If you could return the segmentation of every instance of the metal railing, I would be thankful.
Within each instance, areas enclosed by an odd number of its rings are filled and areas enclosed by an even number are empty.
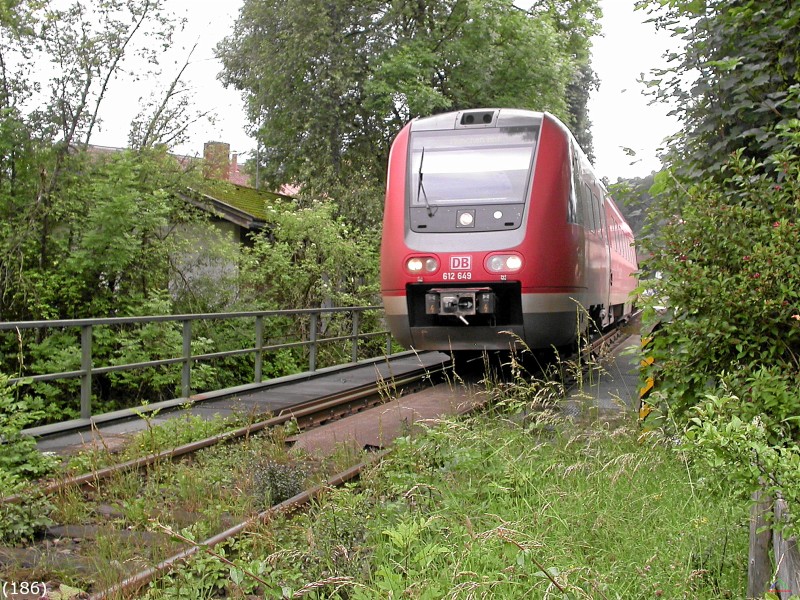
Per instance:
[[[19,337],[22,330],[32,330],[80,328],[80,370],[35,375],[9,379],[10,383],[31,383],[80,378],[80,419],[90,419],[92,415],[92,384],[93,376],[116,372],[179,364],[181,368],[181,397],[177,400],[188,399],[192,390],[192,365],[196,362],[250,354],[254,355],[254,372],[253,383],[262,383],[264,353],[291,348],[308,348],[308,370],[312,372],[317,370],[318,352],[320,345],[349,341],[351,345],[351,359],[353,363],[358,361],[359,341],[382,336],[386,336],[386,355],[392,354],[392,336],[387,330],[361,332],[362,315],[368,311],[383,311],[381,306],[327,308],[174,315],[38,321],[0,322],[0,331],[16,331]],[[93,361],[93,333],[96,327],[123,325],[161,323],[166,322],[180,323],[182,328],[182,356],[133,363],[96,366]],[[207,320],[244,319],[254,318],[254,346],[224,351],[192,355],[192,323],[198,321]],[[300,317],[308,315],[308,339],[265,345],[265,320],[272,318]],[[339,335],[331,337],[320,337],[320,321],[323,315],[334,315],[338,313],[351,313],[352,326],[349,335]]]

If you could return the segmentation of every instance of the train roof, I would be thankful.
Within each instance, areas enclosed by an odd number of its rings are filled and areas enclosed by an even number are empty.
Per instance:
[[[411,131],[430,131],[469,128],[482,128],[528,126],[540,123],[544,117],[545,113],[528,110],[503,108],[483,108],[449,112],[416,119],[410,123]]]

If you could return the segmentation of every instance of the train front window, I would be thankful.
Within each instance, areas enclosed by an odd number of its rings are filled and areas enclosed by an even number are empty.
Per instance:
[[[527,191],[529,175],[538,134],[538,126],[438,131],[421,131],[412,133],[410,145],[409,193],[412,206],[431,206],[465,204],[491,204],[524,203]]]

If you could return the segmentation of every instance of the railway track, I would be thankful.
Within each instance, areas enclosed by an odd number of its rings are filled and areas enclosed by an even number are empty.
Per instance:
[[[440,377],[446,365],[441,363],[385,379],[379,376],[369,384],[355,386],[283,409],[279,414],[224,433],[88,472],[43,483],[36,488],[24,493],[0,498],[0,505],[25,505],[32,497],[57,499],[56,505],[66,498],[82,498],[88,504],[96,504],[98,496],[116,480],[129,478],[134,474],[141,474],[142,479],[157,474],[165,463],[176,461],[192,462],[198,452],[239,441],[243,442],[281,430],[290,423],[293,431],[303,431],[354,414],[385,402],[389,393],[404,394],[417,390]],[[0,572],[4,573],[3,582],[11,579],[43,582],[52,579],[51,574],[75,569],[84,580],[92,577],[78,557],[84,541],[91,543],[102,535],[104,539],[111,535],[111,528],[94,514],[87,519],[95,523],[64,524],[48,527],[36,544],[26,548],[0,548]],[[111,521],[120,519],[124,512],[115,508],[112,502],[101,502],[98,511],[104,513]],[[137,540],[146,541],[155,536],[144,530]],[[128,528],[122,535],[131,539],[136,538]],[[146,485],[140,482],[138,488]]]
[[[384,401],[386,394],[386,382],[377,382],[371,385],[359,387],[346,392],[327,395],[312,402],[303,403],[279,415],[242,428],[166,451],[80,476],[54,482],[43,488],[41,492],[52,495],[65,495],[69,489],[83,488],[89,496],[97,491],[102,481],[126,475],[133,471],[150,469],[162,462],[190,457],[198,451],[237,440],[247,440],[262,432],[294,422],[302,429],[309,429],[363,411]],[[200,552],[214,553],[215,546],[271,520],[278,514],[294,510],[308,502],[323,490],[357,477],[365,466],[381,458],[386,452],[382,451],[371,456],[369,461],[340,471],[313,486],[269,507],[230,523],[221,532],[202,537],[202,541],[184,544],[168,555],[155,562],[155,566],[134,567],[133,574],[119,574],[114,582],[94,585],[92,598],[132,597],[138,589],[166,573],[190,557]],[[437,370],[425,369],[392,381],[392,391],[417,389],[443,375],[446,365],[441,365]],[[601,354],[608,351],[624,337],[623,333],[613,332],[593,342],[584,353]],[[25,496],[5,497],[2,502],[13,503],[25,502]],[[173,528],[163,528],[174,535]]]

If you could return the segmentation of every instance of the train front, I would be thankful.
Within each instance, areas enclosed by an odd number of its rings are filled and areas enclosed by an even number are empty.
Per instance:
[[[535,323],[523,296],[533,285],[532,279],[543,275],[536,263],[541,262],[529,224],[533,174],[545,115],[524,110],[494,109],[453,112],[413,121],[402,130],[394,142],[390,156],[381,255],[381,288],[388,325],[395,338],[406,347],[447,351],[506,350],[524,340],[529,347],[548,346],[565,334],[551,331],[550,319]],[[547,219],[547,208],[539,216]]]

